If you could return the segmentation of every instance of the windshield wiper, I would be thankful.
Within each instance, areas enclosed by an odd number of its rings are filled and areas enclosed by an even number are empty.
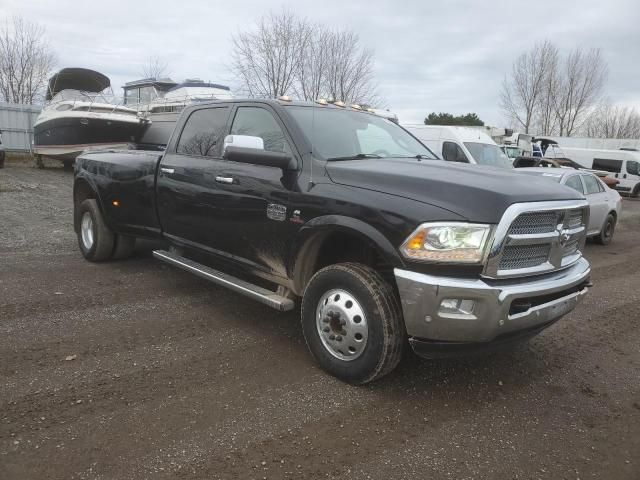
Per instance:
[[[433,160],[434,158],[425,155],[419,154],[415,154],[417,155],[394,155],[389,158],[404,158],[422,160]]]
[[[337,157],[328,158],[327,160],[332,161],[353,160],[372,158],[384,158],[381,156],[376,154],[368,153],[367,154],[363,153],[359,153],[359,154],[349,156]]]

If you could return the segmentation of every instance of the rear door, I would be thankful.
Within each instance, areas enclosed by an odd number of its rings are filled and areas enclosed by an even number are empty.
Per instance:
[[[640,162],[632,160],[628,160],[624,162],[622,177],[620,185],[625,189],[625,191],[638,193],[637,187],[640,182]]]
[[[584,192],[589,204],[590,212],[589,224],[587,233],[591,235],[599,233],[609,212],[608,199],[604,188],[594,175],[588,174],[581,174],[584,186]]]
[[[225,249],[225,237],[223,228],[218,220],[220,216],[219,201],[220,190],[216,178],[217,160],[220,160],[223,141],[227,131],[227,122],[231,110],[230,106],[220,105],[201,108],[191,111],[178,137],[172,140],[168,150],[161,162],[157,178],[157,190],[158,212],[164,234],[170,238],[195,247]]]
[[[624,191],[628,191],[628,187],[623,184],[623,171],[622,173],[623,165],[623,161],[618,159],[604,158],[594,158],[592,168],[595,170],[597,170],[609,172],[607,176],[609,177],[618,179],[620,183],[615,187],[617,190]]]

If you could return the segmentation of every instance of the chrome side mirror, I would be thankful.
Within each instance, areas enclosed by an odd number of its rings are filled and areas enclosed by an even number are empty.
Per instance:
[[[244,135],[227,135],[224,140],[223,149],[223,156],[228,146],[229,147],[237,147],[254,149],[259,150],[264,150],[264,142],[261,137]]]

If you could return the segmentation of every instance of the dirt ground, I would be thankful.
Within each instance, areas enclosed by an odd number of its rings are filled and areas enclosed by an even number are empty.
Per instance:
[[[0,171],[0,479],[139,479],[143,478],[212,479],[340,478],[345,479],[639,479],[640,467],[640,201],[624,199],[624,213],[613,243],[606,248],[589,243],[586,254],[593,266],[593,291],[574,312],[527,344],[510,351],[483,358],[429,362],[410,355],[392,375],[364,388],[345,385],[319,370],[305,348],[297,313],[282,314],[154,260],[144,245],[132,260],[94,265],[81,258],[72,227],[71,172],[11,165]]]

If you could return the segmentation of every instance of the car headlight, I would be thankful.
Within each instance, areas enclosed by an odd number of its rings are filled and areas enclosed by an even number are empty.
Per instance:
[[[492,225],[463,223],[426,223],[419,226],[407,239],[400,248],[402,254],[407,259],[430,262],[477,264],[482,263],[485,257],[485,253],[492,227]]]

